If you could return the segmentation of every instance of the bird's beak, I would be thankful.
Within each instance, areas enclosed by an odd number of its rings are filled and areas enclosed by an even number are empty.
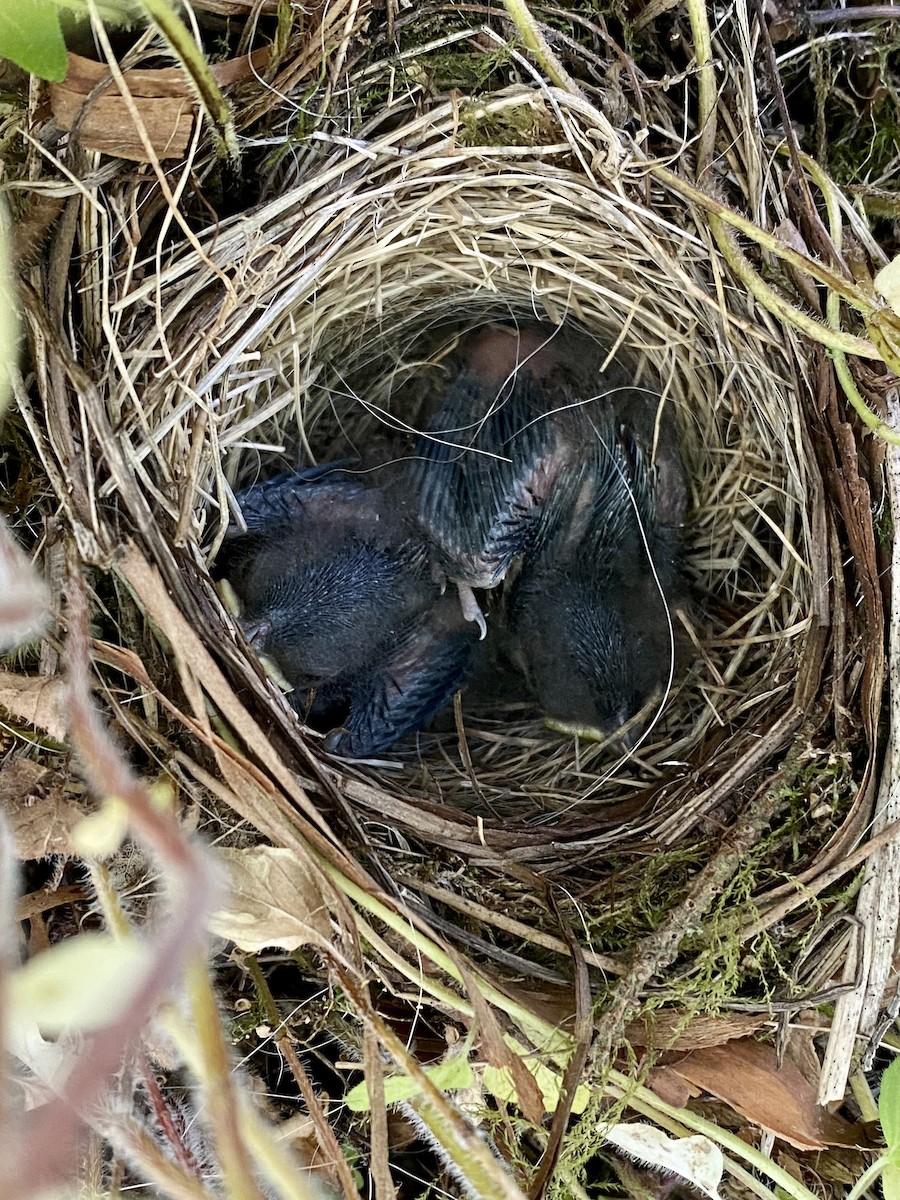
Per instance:
[[[616,715],[607,727],[603,728],[546,718],[545,723],[546,727],[556,732],[604,745],[617,746],[628,752],[635,749],[652,726],[660,709],[660,696],[655,694],[642,707],[637,713],[626,719],[625,710]]]
[[[544,722],[545,726],[552,731],[598,743],[610,743],[619,739],[618,730],[610,731],[574,722],[567,722],[547,717]]]

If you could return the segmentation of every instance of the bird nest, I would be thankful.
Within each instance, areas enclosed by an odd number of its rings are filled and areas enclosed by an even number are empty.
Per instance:
[[[824,255],[822,222],[797,196],[826,186],[811,164],[769,153],[757,123],[753,52],[739,30],[716,35],[724,157],[704,176],[703,149],[683,132],[685,82],[672,92],[650,80],[619,47],[615,89],[582,89],[537,48],[538,69],[496,21],[467,28],[457,14],[455,32],[434,41],[428,19],[406,21],[399,58],[345,39],[332,52],[357,63],[346,77],[346,127],[327,120],[273,167],[247,208],[213,224],[181,215],[188,165],[174,177],[83,170],[68,211],[81,210],[76,271],[81,334],[58,324],[30,289],[26,299],[36,365],[35,387],[18,395],[24,428],[43,464],[30,512],[69,537],[71,558],[94,579],[95,669],[111,719],[145,762],[162,762],[215,837],[244,820],[275,844],[341,854],[356,903],[374,876],[394,899],[379,898],[366,954],[393,989],[407,972],[392,910],[464,953],[509,997],[523,976],[565,990],[573,962],[605,1014],[598,1037],[612,1053],[627,1018],[644,1008],[805,1007],[854,989],[835,967],[857,944],[857,927],[834,918],[849,907],[847,869],[861,864],[879,778],[878,727],[884,677],[881,574],[882,446],[849,417],[826,350],[784,314],[797,311],[820,330],[823,275],[801,271]],[[443,353],[463,331],[494,320],[577,323],[669,405],[679,430],[689,488],[684,550],[691,595],[674,616],[687,652],[657,725],[634,751],[554,733],[529,706],[463,697],[450,716],[370,765],[336,761],[301,723],[247,646],[209,575],[243,486],[287,468],[365,452],[382,434],[419,426],[422,396],[439,384]],[[458,49],[492,64],[491,87],[441,93],[439,80]],[[850,997],[829,1051],[836,1079],[849,1067],[848,1038],[874,1027],[878,1004],[863,1020]],[[853,208],[822,191],[858,252],[878,266],[884,259]],[[742,251],[721,220],[736,211],[782,237]],[[877,406],[885,380],[877,363],[856,373]],[[781,308],[748,285],[747,269]],[[200,175],[211,166],[194,144]]]

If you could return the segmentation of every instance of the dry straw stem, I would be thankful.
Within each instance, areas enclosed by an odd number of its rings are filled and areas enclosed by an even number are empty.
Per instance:
[[[855,983],[854,990],[838,999],[819,1089],[821,1103],[842,1100],[853,1058],[855,1035],[860,1030],[870,1032],[877,1026],[884,1003],[897,940],[900,898],[900,848],[893,840],[868,860],[865,879],[856,912],[863,929],[861,962],[851,955],[845,965],[844,980]],[[892,445],[888,455],[888,483],[895,530],[900,512],[896,451],[900,438],[895,428],[878,419],[863,402],[850,371],[844,347],[830,346],[837,376],[846,397],[867,425]],[[705,132],[714,128],[716,112],[715,83],[706,7],[702,0],[687,0],[700,75],[699,86],[699,120]],[[875,808],[873,829],[876,834],[900,817],[900,798],[897,793],[897,734],[900,711],[894,703],[891,710],[889,745]],[[898,323],[896,315],[887,310],[866,314],[883,359],[892,370],[897,371],[896,330]],[[823,192],[835,257],[839,261],[842,248],[841,216],[835,189],[820,169],[815,176]],[[889,678],[896,679],[900,670],[897,600],[894,594],[890,625]],[[841,292],[831,284],[826,301],[827,322],[833,331],[839,331]],[[717,217],[710,216],[711,225],[720,247],[733,266],[737,265],[729,254],[727,233]],[[700,174],[708,170],[713,136],[699,157]],[[893,389],[888,407],[895,426],[900,409]],[[762,298],[743,266],[737,274]],[[894,568],[898,566],[895,541]]]
[[[783,320],[794,325],[808,336],[828,347],[834,355],[837,374],[846,396],[868,426],[891,444],[900,444],[900,433],[877,418],[862,401],[844,357],[847,353],[879,358],[896,371],[898,362],[897,339],[900,332],[900,318],[887,306],[873,303],[874,289],[867,295],[858,287],[791,250],[777,239],[712,201],[707,201],[710,226],[722,254],[740,280],[759,301]],[[762,280],[729,236],[726,224],[739,229],[786,262],[808,273],[829,289],[827,299],[830,334],[816,321],[789,304]],[[704,0],[688,0],[687,6],[691,22],[698,73],[699,122],[701,133],[698,155],[698,175],[701,179],[709,171],[715,138],[717,104],[716,85],[707,12]],[[839,327],[839,303],[841,298],[851,301],[867,319],[875,344],[867,345],[862,339],[847,337]],[[837,257],[840,252],[840,225],[830,183],[820,171],[818,180],[824,184]],[[688,186],[674,176],[669,183],[676,188]]]
[[[843,1099],[859,1030],[870,1034],[882,1027],[883,996],[894,968],[900,909],[900,843],[896,832],[868,859],[856,911],[862,931],[857,953],[847,960],[843,978],[857,982],[856,988],[836,1002],[832,1037],[829,1041],[820,1088],[821,1103]],[[890,691],[888,742],[872,823],[872,833],[878,837],[900,820],[900,698],[895,682]],[[900,598],[894,586],[890,611],[888,663],[891,681],[900,679]],[[887,472],[891,511],[895,530],[900,526],[900,452],[892,447],[888,453]],[[895,536],[891,563],[892,579],[900,579],[900,544]],[[889,412],[895,420],[900,416],[900,398],[895,387],[888,395]],[[870,1066],[878,1043],[871,1039],[866,1057]]]
[[[810,890],[769,937],[772,955],[794,956],[819,918],[810,896],[864,832],[878,783],[881,606],[868,457],[844,413],[823,344],[878,357],[881,311],[855,284],[765,232],[787,218],[780,160],[759,142],[752,39],[718,29],[705,60],[726,63],[712,90],[698,50],[702,78],[728,136],[717,165],[729,204],[699,187],[679,97],[649,86],[639,99],[658,159],[582,95],[548,83],[489,25],[471,27],[454,45],[501,49],[521,80],[477,97],[433,98],[416,79],[446,42],[387,61],[352,39],[369,8],[329,6],[329,59],[293,38],[268,85],[235,101],[235,127],[263,112],[284,123],[297,109],[277,91],[321,75],[334,103],[349,96],[345,125],[322,123],[286,157],[258,205],[203,229],[190,226],[188,181],[211,161],[199,141],[169,187],[161,173],[89,176],[72,155],[64,194],[74,216],[55,233],[49,260],[70,264],[89,334],[79,342],[63,313],[60,277],[35,266],[25,300],[36,378],[33,396],[20,389],[22,413],[47,471],[47,513],[60,509],[84,559],[108,571],[154,634],[147,645],[128,645],[107,623],[95,670],[106,681],[114,720],[135,745],[159,760],[200,809],[210,803],[318,866],[339,934],[325,972],[352,992],[356,1010],[403,1071],[414,1072],[358,983],[367,969],[402,995],[412,983],[447,1017],[469,1025],[477,1011],[463,978],[559,1070],[573,1042],[454,939],[454,905],[436,908],[443,940],[423,915],[436,892],[456,893],[477,917],[480,944],[566,979],[573,950],[559,929],[573,926],[598,1003],[715,1005],[761,985],[697,965],[725,961],[717,936]],[[417,748],[397,747],[395,767],[330,761],[247,653],[205,570],[234,513],[233,489],[287,464],[350,453],[391,431],[399,455],[420,421],[420,391],[441,381],[440,356],[462,328],[501,316],[579,321],[635,364],[635,382],[663,396],[677,419],[692,483],[687,552],[697,602],[681,615],[697,653],[651,736],[631,757],[550,734],[524,705],[461,708],[467,755],[459,756],[457,732],[424,734]],[[714,240],[726,223],[869,319],[871,340],[814,319],[796,322],[797,298],[768,284],[758,300],[741,282],[743,267]],[[745,817],[756,796],[785,818],[773,832],[755,820],[747,862],[725,849],[705,876],[709,839]],[[803,988],[822,989],[842,943],[842,899],[822,896],[822,964],[811,963]],[[602,1061],[621,1033],[612,1015],[586,1083],[598,1101],[614,1085]],[[425,1103],[464,1157],[466,1137],[433,1095]],[[423,877],[422,904],[403,905],[390,880],[400,871],[410,892]],[[683,902],[699,889],[709,920],[697,930]],[[557,880],[564,885],[558,918],[542,897]],[[738,3],[734,29],[750,31],[751,14]],[[671,962],[689,935],[700,950]]]

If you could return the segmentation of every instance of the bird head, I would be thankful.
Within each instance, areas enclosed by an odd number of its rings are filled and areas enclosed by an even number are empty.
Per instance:
[[[280,530],[266,537],[251,535],[238,539],[230,557],[228,577],[241,603],[242,626],[254,649],[274,660],[288,680],[299,688],[313,687],[323,681],[360,668],[410,612],[418,610],[435,589],[423,576],[424,555],[413,545],[379,545],[345,533],[331,544],[318,537],[318,531],[307,528]]]
[[[620,550],[612,561],[588,555],[550,566],[538,564],[519,578],[511,599],[510,624],[518,646],[516,654],[552,726],[596,737],[618,732],[661,695],[670,678],[673,655],[673,634],[665,588],[667,569],[652,571],[647,560]]]

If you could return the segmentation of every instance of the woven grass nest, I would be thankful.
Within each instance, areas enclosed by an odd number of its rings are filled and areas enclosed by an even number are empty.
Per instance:
[[[58,152],[77,188],[45,167],[45,191],[69,204],[49,250],[31,258],[23,294],[35,375],[17,389],[16,445],[37,447],[26,524],[46,523],[48,564],[66,542],[69,578],[90,580],[95,690],[125,752],[147,776],[160,771],[208,837],[242,847],[264,841],[314,863],[344,951],[381,989],[367,1002],[332,953],[308,962],[309,977],[339,986],[359,1028],[341,1041],[364,1058],[371,1090],[380,1048],[399,1062],[388,1023],[416,989],[430,1021],[476,1024],[493,1067],[503,1066],[491,1022],[556,1069],[565,1100],[542,1128],[517,1076],[521,1154],[502,1153],[521,1187],[540,1178],[567,1196],[597,1147],[584,1130],[617,1103],[676,1132],[698,1129],[639,1087],[650,1061],[634,1022],[662,1009],[659,1053],[704,1013],[739,1023],[722,1040],[801,1012],[819,1037],[820,1099],[842,1100],[848,1075],[880,1033],[897,919],[896,884],[886,870],[893,741],[885,748],[885,443],[851,414],[828,351],[858,350],[852,378],[877,415],[896,378],[881,364],[896,319],[847,271],[842,251],[874,272],[887,261],[859,213],[803,156],[777,153],[761,132],[750,12],[739,4],[697,69],[669,89],[580,15],[556,10],[549,44],[539,25],[453,13],[452,32],[435,39],[435,13],[404,16],[399,53],[363,34],[359,7],[321,26],[332,110],[269,169],[242,211],[210,224],[188,203],[189,181],[213,177],[202,136],[173,173],[89,168],[72,143]],[[284,469],[363,450],[387,428],[415,426],[420,396],[440,378],[442,350],[462,331],[496,319],[578,323],[664,397],[677,421],[690,487],[684,550],[692,596],[677,616],[691,651],[651,737],[632,754],[551,732],[527,706],[468,705],[373,765],[335,762],[299,721],[242,640],[209,575],[241,486]],[[439,86],[453,60],[492,63],[489,82],[467,92]],[[603,88],[571,77],[573,36],[585,38],[589,78],[606,62]],[[268,129],[281,129],[297,98],[266,91]],[[777,230],[779,251],[731,232],[735,212],[756,229]],[[235,97],[238,129],[261,117],[261,88]],[[588,1093],[566,1138],[576,1067]],[[59,289],[59,245],[69,245],[72,294]],[[474,1176],[441,1144],[477,1194],[502,1194]],[[536,1026],[572,1039],[566,1054],[542,1041]],[[344,1018],[314,1005],[315,1019],[333,1034]],[[732,1194],[750,1187],[731,1148]],[[384,1130],[373,1117],[372,1163],[385,1153]],[[623,1068],[622,1043],[636,1047],[638,1067]]]

